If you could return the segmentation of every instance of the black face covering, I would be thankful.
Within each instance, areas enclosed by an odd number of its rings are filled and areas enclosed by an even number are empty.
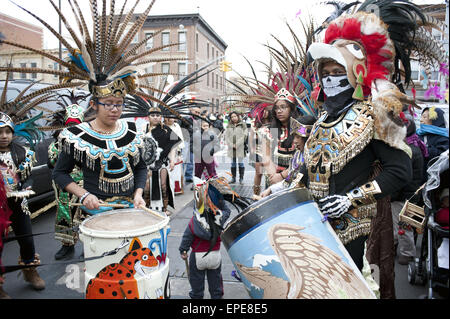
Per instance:
[[[346,75],[331,75],[323,78],[322,81],[323,89],[326,96],[327,97],[323,105],[323,107],[331,117],[336,117],[348,109],[355,102],[352,96],[354,91],[354,89],[350,84]]]

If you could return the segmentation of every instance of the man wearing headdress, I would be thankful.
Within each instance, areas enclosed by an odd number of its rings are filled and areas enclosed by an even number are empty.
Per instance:
[[[418,8],[408,1],[396,1],[395,5],[389,1],[369,1],[362,4],[356,13],[339,17],[327,26],[323,43],[313,43],[307,53],[314,61],[322,90],[319,97],[323,102],[323,112],[313,127],[305,148],[306,178],[305,182],[313,196],[318,200],[320,210],[329,221],[360,270],[363,266],[364,244],[370,233],[369,247],[375,242],[384,260],[380,267],[386,266],[393,258],[389,260],[390,251],[381,252],[383,247],[382,240],[392,239],[392,220],[389,209],[382,208],[389,203],[388,196],[411,180],[411,151],[404,141],[406,132],[403,110],[404,105],[415,103],[396,87],[402,88],[401,79],[408,83],[410,78],[409,57],[411,51],[426,52],[426,48],[415,46],[418,25],[414,19],[425,21]],[[401,76],[400,60],[406,72]],[[376,213],[377,223],[370,225]],[[372,14],[370,10],[375,10],[379,15]]]

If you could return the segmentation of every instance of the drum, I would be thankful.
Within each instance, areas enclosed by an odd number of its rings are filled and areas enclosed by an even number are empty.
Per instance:
[[[168,279],[169,271],[169,259],[167,255],[167,237],[170,231],[169,218],[161,215],[161,218],[144,210],[138,209],[119,209],[87,217],[80,226],[80,239],[83,243],[85,259],[91,259],[85,261],[85,283],[87,299],[161,299],[170,297],[170,291]],[[92,258],[106,255],[100,258]],[[107,252],[117,252],[111,254]]]
[[[221,237],[232,261],[251,298],[267,298],[271,299],[280,298],[330,299],[351,298],[376,298],[348,253],[340,241],[328,222],[323,222],[321,213],[306,189],[292,188],[273,194],[253,204],[236,217],[226,226]]]

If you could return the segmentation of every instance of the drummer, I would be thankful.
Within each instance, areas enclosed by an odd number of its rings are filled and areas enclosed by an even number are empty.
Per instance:
[[[138,133],[135,122],[129,122],[120,119],[127,90],[125,83],[120,78],[113,81],[104,81],[94,85],[90,85],[90,90],[93,95],[89,105],[96,113],[94,119],[63,130],[59,137],[61,152],[52,174],[53,179],[58,186],[70,193],[78,197],[83,209],[92,215],[112,208],[101,205],[103,201],[137,207],[146,205],[142,196],[146,181],[147,171],[145,163],[141,160],[143,141],[142,136]],[[81,168],[84,178],[84,186],[81,187],[69,176],[76,164]]]
[[[286,178],[279,182],[270,186],[261,195],[261,197],[265,197],[269,195],[290,187],[294,187],[305,186],[300,181],[302,174],[300,173],[300,169],[304,162],[303,154],[304,146],[308,138],[312,128],[312,126],[316,120],[313,116],[305,115],[296,119],[292,118],[290,120],[291,133],[294,137],[293,141],[297,149],[291,161]]]

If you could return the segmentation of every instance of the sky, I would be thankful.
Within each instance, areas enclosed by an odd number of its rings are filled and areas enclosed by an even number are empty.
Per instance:
[[[302,35],[300,19],[309,20],[309,16],[313,17],[317,24],[321,24],[333,10],[333,6],[321,4],[323,0],[187,0],[157,0],[151,10],[150,15],[193,13],[199,13],[204,19],[227,44],[226,60],[232,62],[232,68],[245,75],[249,74],[250,70],[243,57],[247,57],[258,70],[262,69],[261,65],[255,61],[268,62],[268,55],[263,43],[275,44],[271,34],[278,38],[291,49],[293,44],[286,22],[289,23],[299,37]],[[42,18],[58,31],[58,16],[48,0],[13,0],[18,4],[24,7]],[[0,0],[2,4],[2,13],[21,19],[40,26],[38,21],[17,7],[9,0]],[[59,46],[55,37],[49,32],[44,32],[44,44],[46,48],[55,48]],[[87,17],[90,13],[89,0],[77,0]],[[73,16],[66,0],[61,0],[62,10],[68,18]],[[142,13],[151,0],[141,0],[135,11],[137,13]],[[418,4],[444,3],[444,0],[414,0]],[[124,0],[116,0],[116,11],[122,6]],[[127,9],[136,2],[128,1]],[[63,35],[69,34],[63,27]],[[58,0],[53,0],[57,6]],[[97,0],[100,4],[102,0]]]

